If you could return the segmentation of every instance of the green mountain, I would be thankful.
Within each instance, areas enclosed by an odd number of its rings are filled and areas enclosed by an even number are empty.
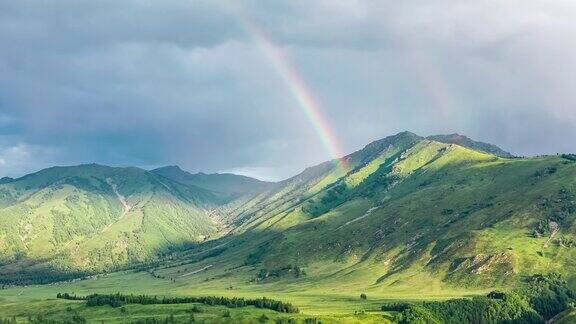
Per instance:
[[[218,195],[205,189],[184,185],[138,168],[116,168],[93,164],[71,167],[53,167],[0,185],[0,262],[4,265],[0,270],[6,276],[11,273],[24,278],[18,271],[47,273],[46,269],[61,273],[83,271],[93,272],[116,268],[151,259],[162,253],[201,242],[216,234],[218,230],[217,220],[211,217],[210,211],[223,202]]]
[[[0,184],[8,183],[14,181],[14,179],[9,177],[3,177],[1,178],[0,179]]]
[[[266,190],[267,188],[271,187],[272,183],[262,181],[249,177],[226,173],[219,174],[219,173],[210,174],[200,173],[192,174],[183,170],[177,166],[167,166],[152,170],[151,172],[183,184],[194,186],[206,189],[220,195],[224,198],[230,200],[236,199],[240,197],[251,196]]]
[[[235,249],[229,249],[210,263],[222,262],[227,267],[246,266],[235,271],[235,276],[241,276],[244,269],[244,279],[271,281],[293,280],[293,268],[306,269],[307,277],[303,282],[313,281],[316,286],[329,286],[335,283],[378,290],[394,285],[410,285],[419,280],[432,280],[440,285],[486,287],[514,285],[524,275],[553,272],[569,275],[576,273],[576,225],[576,162],[568,156],[554,156],[531,158],[505,158],[459,145],[431,140],[406,132],[371,143],[361,150],[339,160],[321,164],[279,184],[237,207],[226,220],[231,231],[228,238]]]
[[[564,305],[542,311],[547,302],[534,301],[549,287],[565,287],[557,277],[528,277],[536,274],[559,273],[572,287],[576,285],[576,159],[573,154],[514,159],[491,147],[474,141],[454,140],[453,136],[425,138],[406,131],[371,143],[350,155],[314,166],[289,179],[273,184],[266,183],[251,192],[238,181],[225,182],[216,177],[192,175],[173,167],[150,172],[135,168],[115,168],[93,165],[64,168],[52,168],[0,185],[0,248],[3,264],[0,275],[4,283],[35,282],[66,278],[63,274],[78,275],[78,271],[98,272],[132,266],[132,271],[119,272],[83,283],[64,283],[57,292],[143,293],[153,295],[209,295],[254,298],[264,296],[294,303],[307,314],[358,313],[340,322],[372,320],[378,322],[390,320],[386,314],[364,315],[363,309],[374,311],[389,301],[437,300],[486,294],[495,289],[525,294],[516,301],[502,297],[502,293],[490,293],[490,301],[474,298],[473,303],[487,303],[513,313],[518,305],[538,323],[563,309],[572,292],[560,292]],[[409,314],[426,311],[440,323],[446,314],[442,309],[468,303],[456,301],[448,304],[434,303],[409,308]],[[31,295],[45,298],[56,290],[44,287],[27,290]],[[29,301],[16,290],[8,289],[9,300]],[[528,278],[532,288],[522,288]],[[400,305],[391,304],[392,313]]]

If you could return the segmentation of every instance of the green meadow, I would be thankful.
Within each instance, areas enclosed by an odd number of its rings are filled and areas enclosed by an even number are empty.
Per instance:
[[[384,303],[394,301],[439,300],[484,293],[485,290],[472,291],[464,289],[445,290],[439,287],[430,289],[427,278],[416,279],[427,294],[423,295],[410,286],[392,288],[387,291],[377,290],[358,290],[351,287],[345,290],[335,287],[315,287],[314,280],[296,283],[258,284],[247,284],[234,280],[207,280],[209,276],[219,276],[218,272],[208,272],[194,279],[179,279],[175,280],[154,278],[147,272],[136,273],[130,271],[109,274],[95,279],[88,279],[70,283],[8,288],[0,291],[0,314],[7,319],[14,317],[20,321],[25,321],[28,317],[42,315],[49,319],[61,320],[70,318],[74,314],[79,314],[90,322],[123,322],[147,317],[162,318],[172,315],[180,322],[187,322],[190,317],[191,304],[171,305],[126,305],[124,310],[108,306],[90,307],[85,306],[83,301],[73,301],[57,299],[56,293],[67,292],[79,295],[88,295],[94,293],[113,293],[117,292],[163,296],[223,296],[253,298],[266,297],[292,303],[301,309],[299,314],[283,314],[272,311],[249,307],[236,309],[219,306],[197,305],[204,311],[193,314],[196,321],[217,322],[225,322],[229,320],[222,315],[229,311],[233,322],[243,321],[250,322],[260,321],[263,315],[272,320],[289,318],[301,321],[308,319],[316,319],[326,323],[337,322],[380,323],[392,317],[389,313],[381,312],[379,307]],[[363,291],[367,296],[366,301],[359,297]]]

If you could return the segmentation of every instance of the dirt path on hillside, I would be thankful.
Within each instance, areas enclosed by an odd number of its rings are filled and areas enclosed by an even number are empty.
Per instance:
[[[371,213],[382,206],[374,206],[376,207],[372,207],[365,212],[362,216],[358,217],[347,222],[335,229],[338,230],[342,228],[355,222],[365,218],[373,214]]]
[[[26,241],[32,231],[33,227],[34,226],[30,223],[29,223],[24,226],[24,230],[27,232],[22,235],[19,235],[19,236],[24,247],[27,251],[29,249],[27,244]]]
[[[547,241],[545,242],[544,247],[545,248],[547,248],[549,244],[555,236],[556,236],[560,229],[558,223],[551,221],[549,224],[549,225],[552,230],[551,234]]]
[[[123,210],[120,216],[116,222],[120,220],[131,210],[132,206],[129,205],[125,197],[119,193],[116,184],[114,184],[110,178],[107,178],[106,181],[111,187],[114,193],[123,207]],[[112,226],[115,223],[112,223],[108,225],[101,231],[102,233]]]
[[[208,265],[200,269],[184,274],[179,277],[183,277],[195,274],[206,270],[212,267],[214,265]]]

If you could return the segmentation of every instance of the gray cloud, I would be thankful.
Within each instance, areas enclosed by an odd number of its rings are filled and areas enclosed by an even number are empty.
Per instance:
[[[243,26],[231,2],[197,1],[29,1],[0,1],[0,175],[20,175],[49,165],[88,162],[149,167],[174,163],[193,171],[235,171],[275,179],[289,176],[306,166],[329,158],[324,147],[284,83]],[[375,139],[406,129],[422,134],[458,132],[499,145],[517,154],[537,154],[576,151],[576,125],[575,58],[576,5],[569,1],[495,1],[467,2],[446,0],[428,1],[319,1],[242,1],[243,10],[280,46],[317,98],[345,150],[350,152]]]

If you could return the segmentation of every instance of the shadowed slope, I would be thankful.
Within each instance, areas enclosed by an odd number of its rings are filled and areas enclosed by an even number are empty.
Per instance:
[[[220,174],[216,173],[212,174],[199,173],[193,174],[183,170],[177,166],[168,166],[152,170],[151,172],[183,184],[204,188],[220,195],[225,199],[230,200],[245,196],[251,196],[262,192],[271,187],[273,183],[267,182],[244,176],[225,173]]]

